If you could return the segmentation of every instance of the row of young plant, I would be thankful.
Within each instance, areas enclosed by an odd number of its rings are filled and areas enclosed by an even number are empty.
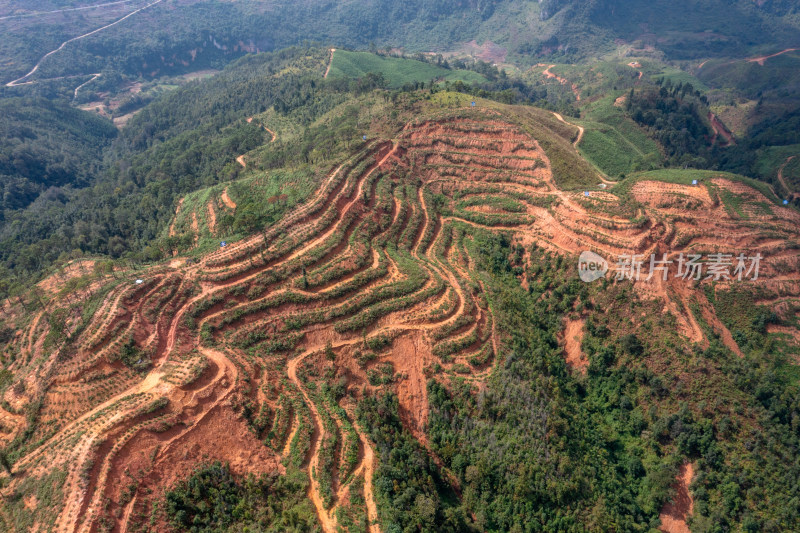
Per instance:
[[[361,270],[367,266],[372,256],[370,244],[376,236],[385,232],[391,226],[391,212],[393,204],[391,195],[392,183],[386,174],[382,174],[376,186],[376,195],[378,202],[373,211],[381,214],[380,218],[376,221],[374,216],[365,216],[354,231],[352,231],[348,240],[348,250],[355,250],[355,253],[346,254],[342,253],[332,260],[310,271],[305,272],[301,278],[295,282],[295,286],[306,289],[315,289],[329,284],[334,281]]]
[[[346,295],[361,290],[374,281],[384,277],[388,274],[388,260],[386,251],[378,249],[379,263],[377,268],[367,270],[356,275],[348,281],[334,287],[329,290],[315,295],[311,295],[289,290],[285,290],[248,304],[236,307],[208,324],[211,334],[249,316],[260,314],[286,304],[292,304],[299,305],[340,299]]]
[[[349,161],[345,162],[334,174],[332,179],[323,184],[323,188],[316,199],[289,214],[278,223],[264,232],[263,236],[270,240],[275,240],[287,231],[295,231],[303,226],[302,221],[307,218],[313,217],[323,209],[330,206],[340,191],[340,188],[355,171],[367,168],[369,155],[374,147],[369,146],[357,154]],[[229,250],[216,252],[212,258],[206,263],[209,268],[219,268],[242,262],[265,244],[255,243],[248,246],[240,246]]]
[[[123,288],[121,292],[110,306],[109,312],[104,313],[104,316],[95,315],[99,320],[84,331],[83,339],[78,344],[78,348],[90,351],[97,351],[104,342],[118,333],[117,328],[109,328],[109,325],[120,315],[125,313],[127,308],[130,308],[132,303],[136,301],[156,286],[161,280],[161,276],[155,276],[143,280],[142,284],[132,284]],[[110,313],[117,304],[122,304],[114,315]]]

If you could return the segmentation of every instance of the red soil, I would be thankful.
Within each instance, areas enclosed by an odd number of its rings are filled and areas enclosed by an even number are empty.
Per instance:
[[[336,48],[332,48],[328,51],[330,52],[329,57],[328,65],[327,65],[323,78],[327,78],[329,74],[333,59]]]
[[[676,482],[672,487],[676,492],[675,498],[664,506],[659,516],[661,523],[659,530],[668,533],[689,533],[690,531],[686,522],[687,518],[693,514],[693,500],[689,490],[689,486],[694,476],[694,467],[692,463],[687,463],[681,466]]]
[[[589,362],[585,355],[582,353],[581,345],[584,333],[584,320],[580,319],[576,320],[571,319],[567,319],[563,334],[565,355],[567,364],[572,368],[584,374],[586,373]]]
[[[207,204],[208,222],[209,231],[212,235],[216,235],[216,206],[213,200]]]
[[[482,45],[478,45],[476,40],[472,40],[463,46],[463,50],[467,53],[483,61],[494,64],[499,64],[505,62],[507,54],[507,50],[501,46],[487,40]]]
[[[234,210],[236,209],[236,205],[228,195],[227,188],[223,190],[221,197],[222,202],[229,208],[233,210]]]
[[[569,84],[569,81],[565,78],[558,76],[549,70],[557,65],[553,64],[547,67],[542,73],[549,79],[555,79],[563,85]],[[572,91],[575,96],[577,101],[581,102],[581,96],[577,84],[571,84],[570,86]]]
[[[727,128],[718,118],[714,113],[709,112],[708,117],[714,131],[714,138],[711,142],[715,142],[718,136],[722,136],[725,140],[724,146],[729,146],[735,144],[735,141],[733,135]]]

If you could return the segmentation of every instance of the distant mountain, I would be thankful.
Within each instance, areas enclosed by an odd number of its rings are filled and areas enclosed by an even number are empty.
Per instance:
[[[221,65],[244,53],[273,50],[307,41],[353,48],[401,47],[409,51],[458,51],[473,40],[480,44],[490,42],[506,50],[509,58],[524,62],[543,57],[554,57],[566,61],[577,61],[613,50],[617,46],[626,44],[677,59],[717,56],[737,56],[800,44],[799,6],[787,0],[766,1],[680,0],[542,0],[534,3],[515,0],[414,0],[401,4],[387,0],[309,0],[289,3],[269,0],[225,3],[202,1],[183,4],[164,2],[147,8],[113,29],[71,42],[62,50],[46,59],[32,79],[46,79],[64,75],[85,74],[111,67],[130,75],[154,76]],[[3,81],[9,81],[30,71],[34,57],[41,57],[58,46],[65,35],[73,36],[96,29],[101,23],[87,18],[70,20],[66,27],[63,18],[45,16],[26,19],[0,20],[6,38],[0,45],[0,55],[4,60]]]
[[[589,35],[589,42],[601,47],[619,39],[664,52],[671,59],[684,59],[722,55],[740,55],[761,47],[796,45],[800,43],[800,30],[792,17],[799,9],[795,3],[778,1],[757,3],[747,0],[731,1],[715,0],[594,0],[584,1],[544,0],[541,5],[543,19],[563,20],[555,37],[561,50],[569,47],[578,48],[581,55],[592,54],[583,43]]]

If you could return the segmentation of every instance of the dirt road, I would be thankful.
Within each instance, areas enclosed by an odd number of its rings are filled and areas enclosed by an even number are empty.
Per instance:
[[[94,73],[92,78],[85,82],[75,88],[74,93],[74,98],[77,98],[78,93],[80,89],[99,78],[101,75],[101,73]]]
[[[718,136],[722,136],[725,140],[726,143],[725,146],[728,146],[736,144],[734,138],[732,134],[726,127],[718,118],[714,113],[709,112],[708,118],[714,131],[715,135],[715,140]]]
[[[576,127],[579,131],[578,136],[572,144],[577,148],[584,134],[585,129],[581,126],[566,121],[559,113],[553,112],[554,116],[560,121],[566,124]]]
[[[752,58],[745,60],[748,62],[753,62],[757,63],[763,67],[766,61],[766,60],[782,55],[786,53],[799,50],[796,48],[791,48],[780,51],[774,54]]]
[[[576,84],[570,84],[568,80],[553,73],[550,69],[555,67],[557,65],[553,64],[548,66],[546,70],[543,71],[543,75],[544,75],[549,79],[555,79],[563,85],[569,85],[572,91],[576,98],[576,101],[580,102],[581,98],[580,93]]]

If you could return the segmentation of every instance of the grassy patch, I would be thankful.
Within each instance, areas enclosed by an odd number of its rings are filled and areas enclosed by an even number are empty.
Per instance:
[[[644,131],[625,115],[622,109],[614,104],[617,94],[615,93],[594,103],[586,111],[586,121],[582,123],[586,129],[583,139],[579,146],[581,153],[602,171],[610,176],[618,176],[635,171],[651,170],[662,165],[662,155],[658,144],[647,136]]]
[[[22,481],[12,494],[5,499],[4,506],[12,522],[14,531],[27,531],[33,529],[34,523],[46,530],[52,530],[59,511],[63,496],[62,490],[67,474],[67,470],[55,469],[40,478],[29,477]]]
[[[329,77],[360,78],[371,72],[383,74],[390,87],[398,88],[408,83],[421,82],[427,82],[431,80],[462,81],[468,84],[486,82],[486,78],[479,73],[463,70],[452,70],[424,62],[411,59],[379,56],[368,52],[357,52],[342,50],[337,50],[334,55]]]

